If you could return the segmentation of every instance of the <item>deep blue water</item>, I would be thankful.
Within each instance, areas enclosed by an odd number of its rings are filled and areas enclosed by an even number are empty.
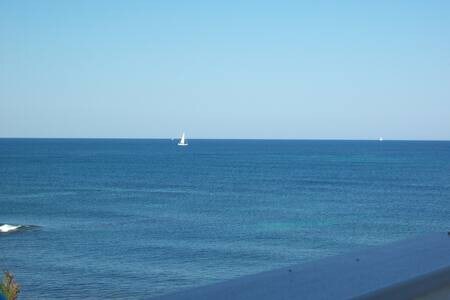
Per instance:
[[[0,223],[37,225],[41,227],[0,236],[0,268],[13,271],[23,288],[21,299],[82,299],[95,298],[142,299],[192,286],[196,286],[296,263],[303,262],[372,245],[380,244],[431,231],[444,231],[450,229],[450,142],[366,141],[274,141],[230,140],[189,140],[189,147],[177,147],[174,140],[130,140],[0,139]]]

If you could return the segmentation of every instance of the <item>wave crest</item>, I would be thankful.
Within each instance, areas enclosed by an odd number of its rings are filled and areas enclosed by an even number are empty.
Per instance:
[[[4,225],[0,225],[0,232],[2,233],[6,233],[10,232],[15,231],[22,227],[22,225],[18,225],[2,224]]]
[[[22,231],[26,231],[35,229],[39,228],[39,226],[33,225],[19,225],[5,224],[1,224],[0,222],[0,234],[13,233],[13,232]]]

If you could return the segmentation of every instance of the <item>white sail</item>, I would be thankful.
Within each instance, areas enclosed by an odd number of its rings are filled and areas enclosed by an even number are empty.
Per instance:
[[[185,137],[185,133],[183,132],[180,140],[178,144],[180,146],[187,146],[188,144],[186,142]]]

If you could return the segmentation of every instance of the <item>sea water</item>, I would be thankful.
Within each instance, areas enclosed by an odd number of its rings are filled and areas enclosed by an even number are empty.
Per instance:
[[[179,147],[172,140],[84,139],[0,139],[0,224],[21,225],[27,229],[0,234],[0,269],[13,271],[22,288],[21,299],[141,299],[288,265],[309,261],[374,245],[378,245],[424,233],[450,230],[450,142],[386,141],[288,141],[266,140],[189,140],[189,147]]]

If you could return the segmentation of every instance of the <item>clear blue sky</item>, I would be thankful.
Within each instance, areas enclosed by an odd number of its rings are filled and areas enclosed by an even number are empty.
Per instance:
[[[450,1],[325,1],[33,1],[0,1],[0,137],[173,137],[184,131],[192,138],[340,138],[359,139],[383,137],[387,139],[450,139]]]

